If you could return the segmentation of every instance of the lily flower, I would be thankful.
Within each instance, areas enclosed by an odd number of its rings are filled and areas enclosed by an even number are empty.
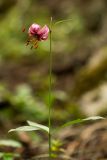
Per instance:
[[[34,47],[35,48],[39,47],[38,46],[38,42],[40,41],[44,41],[48,39],[49,31],[49,29],[47,25],[45,25],[42,27],[39,25],[35,23],[33,24],[29,27],[28,33],[29,37],[29,38],[26,45],[29,45],[30,42],[32,45],[31,49],[32,48]]]

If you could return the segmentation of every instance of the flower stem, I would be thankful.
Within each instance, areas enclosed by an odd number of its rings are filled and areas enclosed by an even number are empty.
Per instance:
[[[49,117],[48,121],[49,125],[49,160],[51,160],[51,107],[52,103],[51,100],[51,96],[52,82],[52,19],[51,17],[50,26],[50,46],[49,61]]]

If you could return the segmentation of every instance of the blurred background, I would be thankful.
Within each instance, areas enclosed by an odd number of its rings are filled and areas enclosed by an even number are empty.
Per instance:
[[[29,46],[26,46],[26,42],[28,37],[27,30],[32,23],[37,23],[43,26],[45,24],[49,25],[51,15],[53,18],[53,23],[62,20],[73,19],[56,25],[53,30],[52,49],[53,58],[52,75],[52,104],[53,108],[52,119],[53,126],[57,126],[62,124],[67,121],[94,115],[107,116],[107,0],[56,0],[52,1],[48,0],[0,0],[0,128],[0,137],[6,138],[14,135],[7,135],[8,129],[25,124],[28,119],[39,123],[46,124],[48,123],[48,99],[49,77],[49,40],[39,43],[39,48],[31,50]],[[26,33],[22,32],[22,27],[26,27]]]

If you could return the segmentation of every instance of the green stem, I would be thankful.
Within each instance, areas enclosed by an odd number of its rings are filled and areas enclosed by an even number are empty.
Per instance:
[[[52,19],[51,17],[50,26],[50,48],[49,61],[49,120],[48,118],[49,126],[49,160],[51,160],[51,103],[52,105],[51,100],[51,96],[52,82]]]

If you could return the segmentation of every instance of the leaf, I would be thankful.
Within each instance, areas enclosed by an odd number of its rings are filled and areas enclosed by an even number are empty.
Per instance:
[[[34,122],[28,121],[27,122],[28,124],[33,127],[37,127],[38,129],[46,131],[48,134],[49,132],[49,128],[48,127]]]
[[[2,158],[4,154],[3,152],[0,152],[0,158]]]
[[[71,21],[73,19],[64,19],[66,20],[61,20],[54,23],[54,25],[55,25],[65,22]]]
[[[0,158],[2,158],[4,160],[12,160],[16,157],[20,157],[20,155],[19,154],[11,153],[6,152],[8,153],[4,152],[0,152]]]
[[[94,116],[86,118],[85,117],[84,121],[90,120],[94,120],[105,119],[104,117],[98,116]]]
[[[14,160],[14,157],[13,156],[5,155],[3,156],[3,160]]]
[[[18,142],[13,140],[0,140],[0,146],[10,146],[20,148],[21,146],[22,145]]]
[[[19,128],[9,130],[9,132],[18,131],[30,131],[39,130],[39,128],[31,126],[24,126],[20,127],[17,127]]]
[[[75,124],[81,123],[86,121],[93,120],[105,119],[105,118],[98,116],[91,116],[93,117],[89,117],[84,119],[79,119],[71,121],[68,122],[61,126],[61,128],[64,127],[69,126]]]

